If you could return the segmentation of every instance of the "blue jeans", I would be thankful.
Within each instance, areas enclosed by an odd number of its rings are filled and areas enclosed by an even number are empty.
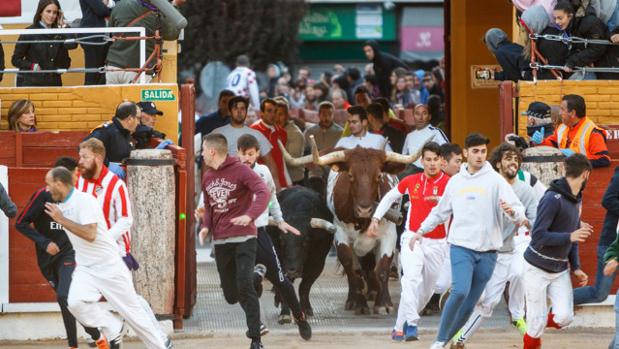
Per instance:
[[[437,341],[446,342],[450,340],[459,329],[463,327],[465,323],[471,315],[486,285],[493,273],[496,264],[497,256],[497,252],[480,252],[471,250],[460,246],[450,245],[450,251],[452,274],[452,287],[450,295],[443,310],[439,325],[439,329]]]
[[[614,10],[613,14],[609,20],[607,24],[608,28],[609,28],[609,32],[612,32],[618,25],[619,27],[619,6],[616,6],[615,10]]]
[[[604,255],[608,247],[609,246],[598,245],[597,252],[597,268],[594,286],[587,286],[576,288],[574,291],[574,304],[577,305],[588,303],[598,303],[603,302],[607,298],[609,294],[616,276],[617,272],[614,273],[610,276],[604,276],[603,272],[605,264],[604,261]]]

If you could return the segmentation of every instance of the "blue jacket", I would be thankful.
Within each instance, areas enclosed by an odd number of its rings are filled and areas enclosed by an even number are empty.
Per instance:
[[[561,178],[552,182],[550,186],[538,204],[537,218],[534,225],[531,236],[531,241],[524,255],[525,260],[530,264],[550,273],[557,273],[567,270],[570,265],[572,270],[579,269],[578,244],[571,242],[570,237],[571,233],[580,227],[580,207],[583,195],[574,196],[565,178]]]
[[[602,199],[602,205],[607,211],[604,220],[603,227],[598,245],[603,246],[610,246],[616,238],[617,234],[617,227],[619,219],[619,167],[617,167]]]

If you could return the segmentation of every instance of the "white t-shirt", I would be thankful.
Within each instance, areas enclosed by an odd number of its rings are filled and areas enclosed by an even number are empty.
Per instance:
[[[122,261],[121,260],[116,244],[108,232],[102,210],[98,203],[97,199],[89,193],[85,193],[73,188],[67,199],[58,205],[64,216],[68,219],[80,225],[97,224],[97,231],[95,240],[90,242],[73,234],[67,228],[63,228],[72,244],[75,251],[77,265],[86,267],[93,266],[107,265]]]
[[[236,95],[250,98],[250,102],[254,109],[258,110],[260,106],[259,97],[259,91],[255,73],[250,68],[238,66],[227,77],[227,89],[231,91]]]
[[[222,134],[226,138],[228,145],[228,155],[233,156],[237,156],[237,141],[241,136],[246,134],[250,134],[257,138],[260,145],[260,150],[261,156],[265,156],[272,150],[272,146],[268,139],[260,132],[245,125],[241,128],[236,128],[230,124],[217,128],[211,132],[212,134],[217,133]]]
[[[275,183],[268,167],[264,165],[256,163],[253,168],[254,172],[258,174],[263,180],[267,186],[271,194],[270,200],[268,206],[265,210],[255,221],[256,228],[263,227],[268,225],[269,217],[269,213],[275,221],[279,222],[283,220],[281,208],[277,199]]]
[[[431,125],[427,125],[426,127],[420,130],[414,130],[409,133],[406,138],[403,147],[402,151],[403,155],[409,155],[414,154],[421,149],[426,142],[431,141],[435,142],[439,145],[441,145],[449,142],[446,136],[441,129],[435,127]],[[423,168],[421,158],[412,163],[419,168]]]
[[[357,145],[366,148],[370,148],[380,150],[392,151],[389,143],[384,149],[383,147],[385,143],[385,139],[383,136],[367,132],[363,137],[356,137],[352,135],[351,136],[343,137],[336,143],[335,147],[342,147],[348,149],[354,149]]]

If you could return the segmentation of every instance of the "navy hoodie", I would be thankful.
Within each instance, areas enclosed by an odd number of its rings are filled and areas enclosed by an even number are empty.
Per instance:
[[[525,260],[530,264],[550,273],[558,273],[566,270],[571,266],[572,270],[579,269],[578,244],[571,242],[570,237],[571,233],[580,228],[580,208],[582,195],[574,196],[565,178],[553,181],[539,203],[536,220],[531,235],[531,241],[524,255]]]

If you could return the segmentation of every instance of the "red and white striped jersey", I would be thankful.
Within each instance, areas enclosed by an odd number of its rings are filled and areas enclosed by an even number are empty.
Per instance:
[[[98,179],[93,179],[89,180],[79,176],[75,187],[80,191],[92,194],[97,199],[99,204],[102,209],[109,233],[118,246],[122,256],[130,252],[131,242],[130,230],[133,220],[127,188],[123,180],[122,180],[104,166]]]

